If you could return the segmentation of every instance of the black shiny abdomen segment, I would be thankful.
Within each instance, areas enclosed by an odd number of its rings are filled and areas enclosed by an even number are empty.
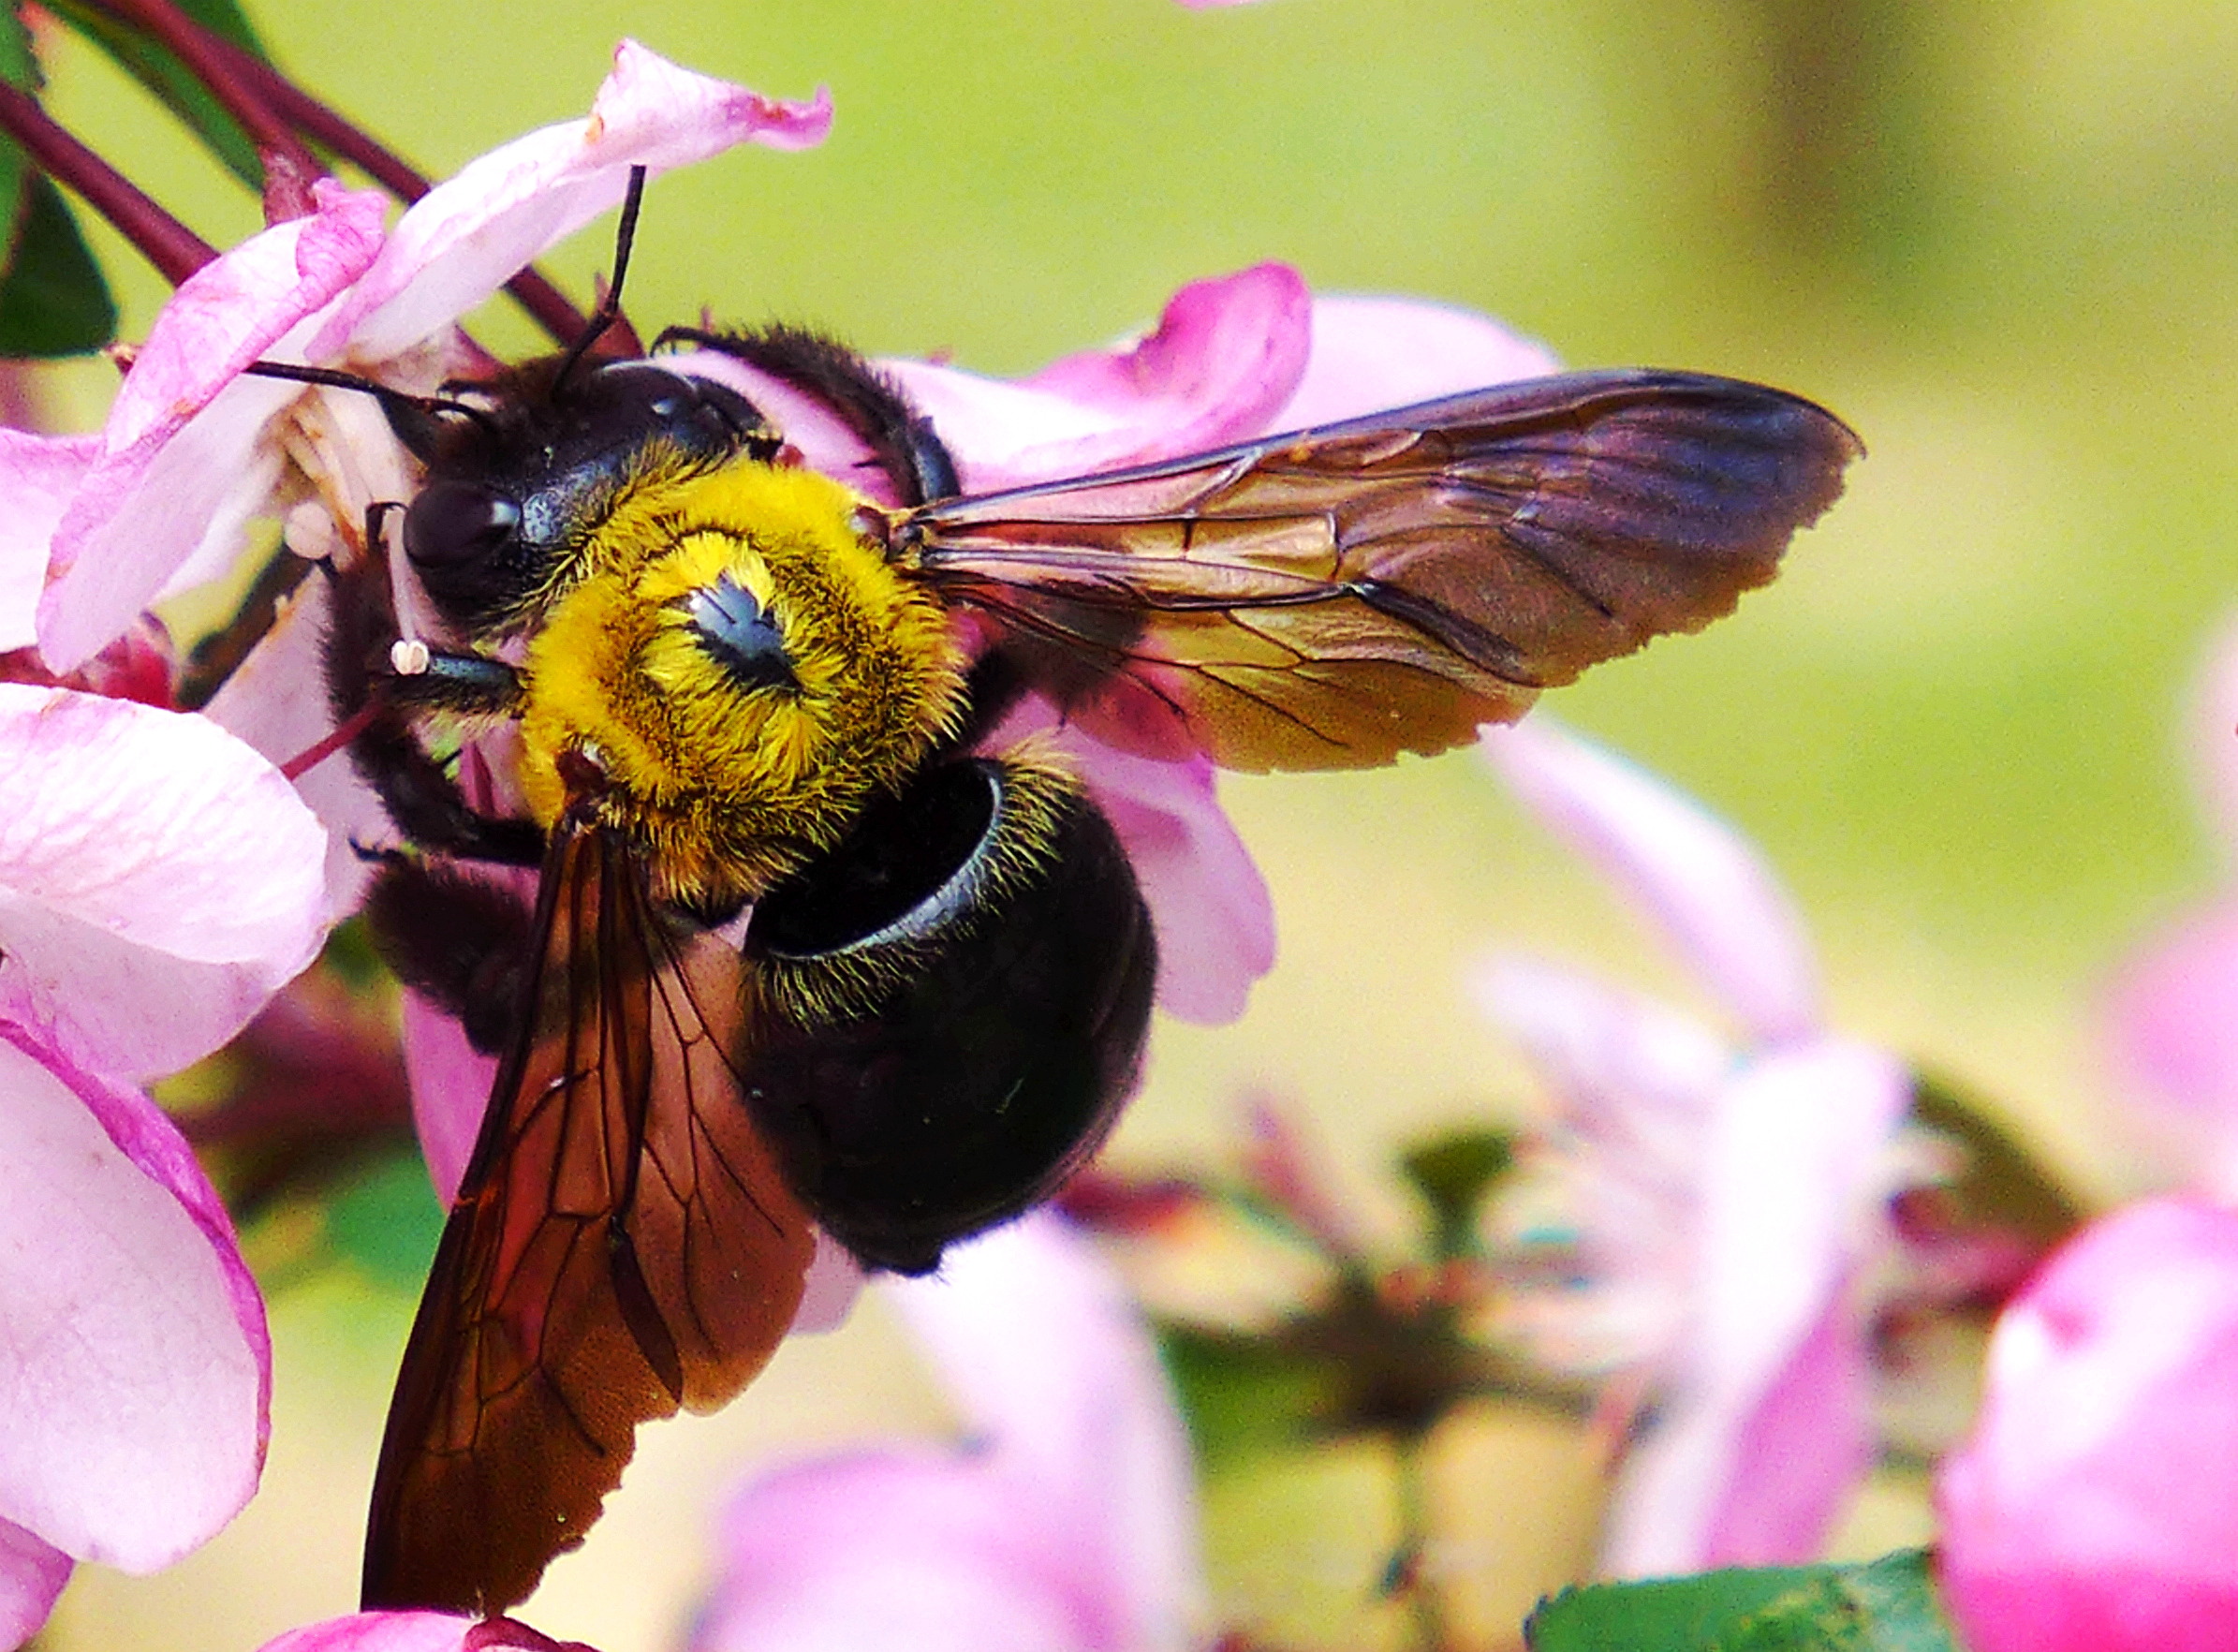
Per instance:
[[[748,1062],[747,1094],[797,1189],[823,1227],[868,1267],[915,1275],[936,1268],[944,1246],[1018,1215],[1045,1196],[1102,1141],[1132,1088],[1147,1027],[1155,976],[1154,934],[1129,863],[1104,816],[1066,782],[1053,808],[1021,809],[1005,789],[1052,782],[977,760],[940,767],[906,795],[880,837],[893,849],[915,804],[925,841],[954,843],[969,826],[967,774],[993,773],[994,804],[963,866],[915,906],[831,954],[779,957],[769,950],[773,930],[792,939],[860,929],[898,900],[789,891],[774,921],[766,897],[748,924],[747,951],[813,996],[817,973],[887,963],[869,999],[849,989],[844,1012],[816,1017],[785,1012],[766,1017]],[[894,855],[893,877],[863,879],[893,895],[929,881],[935,856]],[[812,885],[835,863],[840,892],[885,858],[853,847],[802,876]]]
[[[757,906],[749,932],[756,943],[780,958],[806,960],[851,950],[912,925],[922,929],[962,895],[948,886],[967,878],[977,860],[1000,847],[992,839],[1002,794],[1002,772],[993,761],[972,760],[939,765],[917,774],[900,796],[880,797],[869,806],[847,839],[803,872],[773,888]]]

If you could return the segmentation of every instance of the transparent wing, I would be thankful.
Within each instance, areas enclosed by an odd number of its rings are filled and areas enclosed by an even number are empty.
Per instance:
[[[1666,631],[1695,629],[1731,610],[1742,592],[1771,579],[1789,539],[1831,504],[1861,444],[1838,420],[1812,404],[1759,385],[1682,373],[1587,372],[1505,386],[1153,466],[930,505],[899,520],[891,538],[902,563],[951,604],[981,617],[1028,677],[1107,742],[1165,757],[1200,750],[1226,766],[1251,770],[1360,767],[1466,742],[1481,723],[1517,717],[1539,692]]]
[[[746,1045],[738,952],[708,936],[680,932],[651,911],[638,867],[602,833],[555,833],[539,892],[535,1011],[503,1059],[474,1158],[449,1218],[405,1356],[375,1478],[365,1555],[364,1605],[495,1613],[527,1596],[553,1556],[579,1543],[630,1456],[639,1422],[726,1402],[761,1368],[791,1323],[814,1246],[807,1217],[784,1185],[744,1105],[737,1062]]]

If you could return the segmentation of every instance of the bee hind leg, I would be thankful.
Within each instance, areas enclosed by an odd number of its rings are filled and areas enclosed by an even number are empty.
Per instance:
[[[392,851],[380,854],[381,867],[368,893],[363,911],[377,951],[401,982],[461,1022],[474,1049],[485,1055],[498,1055],[517,1016],[535,962],[534,912],[525,893],[456,867]]]

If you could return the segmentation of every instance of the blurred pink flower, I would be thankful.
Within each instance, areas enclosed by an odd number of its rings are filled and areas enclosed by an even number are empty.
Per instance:
[[[820,1652],[876,1646],[896,1652],[1171,1652],[1200,1643],[1203,1601],[1186,1436],[1147,1332],[1115,1278],[1061,1219],[1043,1212],[950,1252],[939,1277],[884,1285],[936,1366],[970,1434],[962,1448],[869,1451],[802,1463],[750,1482],[725,1512],[718,1541],[718,1583],[690,1643],[695,1652]]]
[[[2227,1198],[2238,1198],[2238,886],[2232,886],[2172,922],[2120,967],[2110,992],[2108,1036],[2116,1067],[2136,1082],[2138,1106],[2126,1114],[2165,1167],[2186,1185]],[[2225,885],[2233,885],[2228,867],[2238,859],[2238,625],[2227,629],[2213,647],[2186,719],[2187,755],[2226,863]]]
[[[2093,1225],[2061,1249],[2007,1307],[1990,1341],[1985,1397],[1971,1439],[1937,1471],[1941,1584],[1967,1646],[1978,1652],[2217,1652],[2238,1645],[2238,1212],[2196,1200],[2164,1199],[2132,1206]]]
[[[274,769],[206,719],[68,689],[5,683],[0,690],[0,1151],[10,1190],[0,1253],[0,1384],[14,1400],[0,1437],[0,1645],[16,1645],[42,1622],[75,1559],[98,1559],[136,1571],[166,1566],[213,1534],[252,1495],[261,1468],[268,1419],[270,1353],[261,1304],[218,1200],[177,1129],[137,1085],[216,1050],[315,955],[322,938],[324,831]]]
[[[260,1652],[594,1652],[578,1643],[560,1643],[509,1618],[478,1619],[424,1611],[384,1611],[361,1613],[290,1630],[266,1644]]]
[[[1524,1298],[1516,1327],[1553,1364],[1612,1374],[1612,1393],[1644,1404],[1639,1438],[1628,1444],[1603,1544],[1603,1568],[1625,1576],[1811,1558],[1874,1453],[1862,1269],[1887,1239],[1888,1147],[1911,1095],[1905,1067],[1883,1051],[1830,1034],[1822,1025],[1816,960],[1789,897],[1742,836],[1657,778],[1539,718],[1486,734],[1483,752],[1522,800],[1600,868],[1631,904],[1656,917],[1703,988],[1741,1033],[1738,1049],[1688,1015],[1546,962],[1503,956],[1480,974],[1480,999],[1546,1073],[1560,1110],[1556,1151],[1581,1277]]]

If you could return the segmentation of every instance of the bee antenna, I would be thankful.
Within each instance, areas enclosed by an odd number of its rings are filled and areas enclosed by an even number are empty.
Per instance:
[[[622,295],[648,173],[645,165],[631,167],[617,231],[612,278],[602,300],[581,336],[567,353],[553,380],[553,394],[557,393],[594,346],[620,317]]]
[[[429,397],[411,395],[356,374],[301,364],[258,361],[241,369],[244,375],[357,391],[375,398],[397,438],[420,460],[429,458],[446,416],[462,417],[488,429],[491,422],[483,409],[449,396]]]

